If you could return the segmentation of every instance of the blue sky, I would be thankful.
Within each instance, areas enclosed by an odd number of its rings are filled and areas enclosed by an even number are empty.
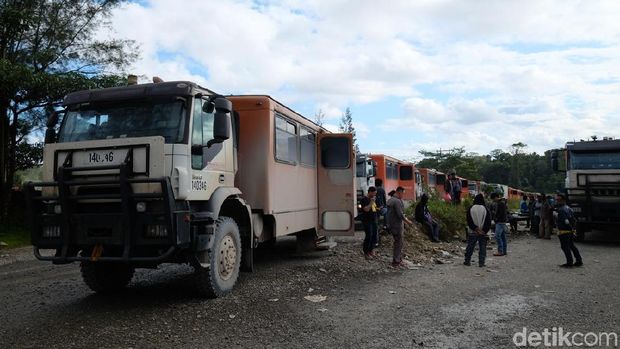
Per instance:
[[[155,75],[167,80],[190,79],[222,94],[268,94],[311,119],[319,109],[327,115],[326,125],[334,130],[347,106],[352,110],[361,151],[383,153],[405,159],[419,159],[419,151],[464,146],[470,152],[486,153],[495,148],[507,149],[512,143],[525,142],[529,150],[539,152],[562,145],[567,140],[586,138],[592,135],[620,137],[620,1],[451,1],[391,1],[380,6],[374,1],[188,1],[146,0],[127,4],[114,12],[111,29],[99,35],[134,39],[141,45],[142,57],[131,70],[145,82]]]

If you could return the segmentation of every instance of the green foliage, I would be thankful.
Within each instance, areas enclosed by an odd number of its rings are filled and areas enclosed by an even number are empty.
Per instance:
[[[339,128],[340,132],[347,133],[351,133],[353,137],[354,148],[356,153],[359,153],[359,147],[356,140],[356,132],[353,123],[352,117],[352,113],[349,107],[347,107],[341,118]]]
[[[46,120],[55,107],[68,92],[90,88],[116,86],[124,83],[123,69],[136,59],[138,54],[134,42],[120,39],[100,40],[97,34],[103,27],[109,27],[108,18],[114,8],[122,2],[118,0],[27,0],[23,1],[2,1],[0,8],[0,202],[0,221],[7,216],[8,200],[16,171],[40,163],[40,145],[27,144],[30,133],[43,131],[46,127],[56,127],[55,123],[46,126]]]
[[[6,243],[8,246],[8,248],[13,248],[30,245],[30,232],[25,228],[21,226],[17,225],[4,225],[0,231],[0,241]]]
[[[467,224],[466,217],[467,211],[473,203],[472,198],[467,198],[463,199],[460,205],[452,205],[452,204],[431,196],[428,202],[428,207],[431,214],[440,224],[440,239],[449,241],[453,239],[454,235],[458,235],[460,238],[464,238]],[[407,209],[407,214],[413,214],[416,203],[412,203]]]

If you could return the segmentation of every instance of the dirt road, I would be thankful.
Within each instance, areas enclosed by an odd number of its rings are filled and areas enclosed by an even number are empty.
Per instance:
[[[274,248],[258,251],[257,273],[243,274],[233,294],[216,300],[198,299],[193,292],[190,267],[166,266],[158,270],[140,270],[129,288],[121,294],[106,297],[93,294],[81,281],[77,265],[55,266],[31,259],[29,251],[13,253],[11,263],[0,265],[0,348],[171,348],[219,348],[226,347],[309,348],[366,347],[389,348],[470,348],[476,346],[486,348],[513,347],[513,334],[525,328],[538,331],[559,326],[572,331],[620,332],[620,246],[616,243],[580,244],[586,267],[566,270],[557,267],[563,261],[557,238],[549,241],[523,237],[510,242],[508,257],[490,257],[485,268],[463,266],[461,257],[448,258],[447,264],[418,267],[414,270],[392,271],[383,260],[365,261],[358,250],[361,243],[359,238],[340,240],[335,251],[303,256],[295,255],[292,241],[279,242]],[[327,296],[325,301],[314,303],[303,298],[309,295]]]

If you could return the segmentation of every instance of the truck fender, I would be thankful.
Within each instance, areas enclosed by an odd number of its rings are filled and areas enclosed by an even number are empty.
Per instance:
[[[232,196],[233,197],[237,197],[241,195],[241,191],[237,188],[233,187],[218,187],[213,193],[207,203],[207,211],[212,212],[214,217],[219,217],[221,208],[225,200]],[[245,202],[242,203],[245,205]]]

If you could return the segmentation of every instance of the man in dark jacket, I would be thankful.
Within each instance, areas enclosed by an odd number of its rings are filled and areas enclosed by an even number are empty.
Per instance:
[[[575,221],[574,215],[572,209],[566,205],[566,198],[564,194],[557,194],[556,201],[558,206],[557,210],[558,214],[557,218],[558,236],[561,244],[561,248],[565,255],[566,259],[566,263],[560,266],[566,268],[574,267],[579,267],[583,265],[582,258],[578,249],[574,244],[573,237],[573,228]],[[574,255],[576,262],[573,264],[573,255]]]
[[[469,266],[471,265],[471,257],[477,243],[479,246],[479,258],[478,263],[480,268],[485,266],[486,252],[486,248],[488,237],[487,235],[491,226],[491,214],[485,204],[484,196],[481,194],[477,194],[474,199],[474,205],[467,211],[468,235],[468,242],[465,254],[465,258],[464,265]]]
[[[387,209],[386,202],[387,204],[386,192],[383,186],[383,180],[378,177],[375,181],[375,185],[377,190],[376,195],[376,204],[379,211],[380,217],[383,217],[383,225],[384,229],[387,228]]]
[[[497,246],[498,251],[493,256],[505,256],[507,252],[507,240],[506,236],[508,232],[508,225],[507,227],[508,219],[508,209],[505,200],[496,193],[491,193],[491,199],[496,202],[496,207],[494,215],[495,225],[495,235]]]
[[[439,225],[437,221],[433,219],[432,215],[428,209],[427,205],[429,198],[427,194],[423,194],[420,201],[417,205],[415,209],[415,220],[421,224],[427,231],[432,242],[439,242]]]

